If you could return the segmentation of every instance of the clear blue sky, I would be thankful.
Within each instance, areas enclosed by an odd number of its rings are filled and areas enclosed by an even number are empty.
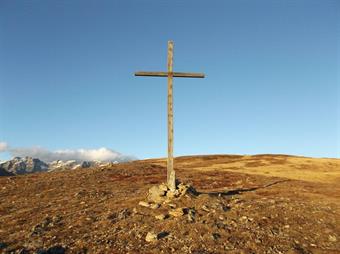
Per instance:
[[[339,29],[340,25],[340,1],[332,0],[233,0],[207,1],[123,0],[119,1],[57,0],[0,0],[0,141],[6,142],[13,147],[41,146],[51,150],[106,147],[141,158],[159,157],[166,156],[167,148],[166,109],[166,78],[145,78],[132,76],[135,71],[166,71],[167,41],[171,39],[175,42],[174,71],[205,72],[206,79],[174,79],[175,155],[202,154],[239,154],[280,153],[322,157],[339,157],[340,153]],[[9,156],[3,153],[0,158]]]

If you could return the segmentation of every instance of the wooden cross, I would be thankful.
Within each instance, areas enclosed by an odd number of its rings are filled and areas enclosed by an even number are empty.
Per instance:
[[[196,78],[204,78],[204,73],[191,73],[173,72],[173,41],[168,41],[168,55],[167,62],[168,72],[135,72],[135,76],[161,77],[168,77],[168,101],[167,105],[168,109],[168,148],[167,169],[167,182],[168,188],[173,192],[176,188],[176,182],[173,159],[173,77]]]

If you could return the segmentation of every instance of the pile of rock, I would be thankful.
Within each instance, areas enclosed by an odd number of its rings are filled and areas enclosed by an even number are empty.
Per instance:
[[[170,190],[166,184],[163,183],[159,185],[151,187],[148,192],[147,201],[140,201],[139,204],[141,206],[153,209],[158,209],[163,205],[167,205],[170,209],[169,213],[157,215],[154,217],[158,220],[162,220],[166,219],[170,217],[179,217],[184,215],[188,215],[188,220],[193,222],[195,214],[195,210],[191,208],[181,207],[177,208],[176,204],[172,203],[172,202],[180,199],[185,196],[190,197],[194,197],[198,196],[198,192],[190,185],[181,183],[178,184],[175,190]]]
[[[166,184],[163,183],[159,185],[151,187],[148,191],[147,200],[145,201],[140,201],[139,204],[141,206],[153,209],[157,209],[163,205],[166,205],[175,210],[171,211],[177,214],[181,213],[181,215],[187,214],[186,210],[189,208],[182,208],[174,209],[178,206],[172,202],[179,200],[184,196],[189,197],[197,197],[199,193],[191,186],[192,185],[180,183],[177,185],[175,190],[170,190]],[[172,214],[169,214],[175,217],[179,217]]]
[[[180,183],[177,185],[175,190],[170,190],[166,184],[163,183],[159,185],[151,187],[148,192],[148,196],[147,197],[148,201],[155,203],[166,203],[170,202],[174,199],[178,199],[184,196],[196,196],[199,194],[198,193],[191,185]]]
[[[171,191],[166,184],[163,183],[159,185],[151,187],[148,191],[147,197],[147,201],[140,201],[139,204],[140,206],[149,208],[154,210],[160,208],[162,212],[157,214],[153,213],[156,220],[163,220],[185,216],[186,216],[189,222],[195,222],[196,209],[183,206],[185,207],[178,207],[177,202],[183,197],[196,197],[200,194],[190,185],[181,183],[177,184],[176,189]],[[148,242],[152,242],[168,236],[170,234],[162,232],[158,234],[154,232],[148,232],[145,239]],[[137,213],[137,209],[135,209],[135,213]]]

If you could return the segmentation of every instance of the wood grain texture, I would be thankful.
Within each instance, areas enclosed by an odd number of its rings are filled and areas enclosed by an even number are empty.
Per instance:
[[[168,187],[171,191],[175,191],[176,187],[175,182],[175,175],[173,157],[173,72],[173,42],[169,40],[168,45],[168,57],[167,61],[168,73],[168,150],[167,171],[167,183]]]

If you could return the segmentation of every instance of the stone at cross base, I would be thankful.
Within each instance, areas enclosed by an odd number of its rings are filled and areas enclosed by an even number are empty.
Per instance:
[[[186,195],[191,196],[191,197],[198,196],[198,192],[196,191],[194,187],[188,184],[180,183],[176,180],[176,186],[175,190],[171,190],[168,186],[167,184],[163,183],[157,186],[153,186],[149,189],[147,199],[149,202],[158,203],[170,202],[175,199],[178,199]]]

